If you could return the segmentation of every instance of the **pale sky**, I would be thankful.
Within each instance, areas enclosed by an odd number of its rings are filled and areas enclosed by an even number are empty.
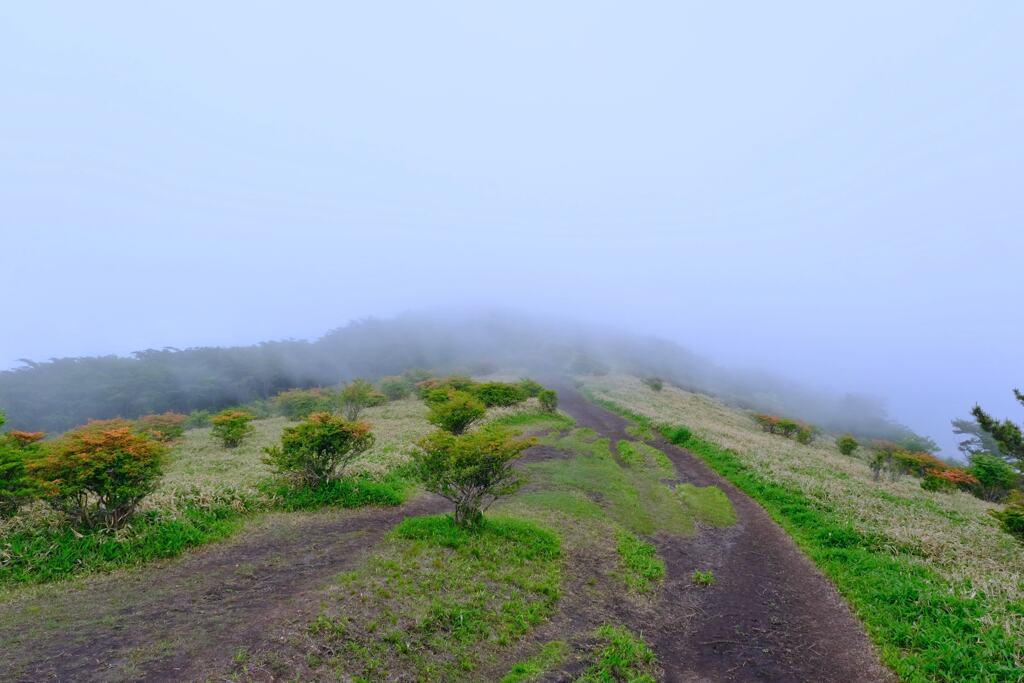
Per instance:
[[[947,422],[980,401],[998,416],[1019,416],[1010,388],[1024,385],[1021,258],[1024,244],[1024,4],[1010,2],[594,3],[24,2],[0,7],[0,291],[4,297],[0,368],[32,359],[318,335],[353,318],[447,305],[496,304],[603,322],[672,338],[724,364],[762,368],[819,387],[885,396],[894,417],[952,447]]]

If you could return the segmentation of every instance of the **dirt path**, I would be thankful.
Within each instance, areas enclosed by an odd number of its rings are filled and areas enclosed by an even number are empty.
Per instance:
[[[859,623],[833,587],[758,504],[712,471],[691,453],[661,440],[654,444],[671,458],[683,480],[700,486],[715,485],[726,492],[736,511],[738,523],[725,529],[705,529],[693,539],[662,538],[657,541],[667,567],[666,585],[653,623],[638,625],[659,656],[667,681],[841,681],[845,683],[891,681],[894,677],[881,665]],[[569,386],[559,386],[560,406],[580,424],[614,440],[633,438],[625,432],[628,421],[593,404]],[[694,569],[714,571],[716,585],[696,590],[690,579]]]
[[[269,515],[234,538],[153,567],[42,587],[19,600],[0,605],[0,680],[32,682],[138,680],[167,681],[203,680],[205,671],[226,671],[239,647],[260,647],[285,622],[310,619],[317,611],[324,587],[339,573],[353,567],[378,540],[404,516],[437,512],[444,508],[442,499],[425,495],[401,507]]]

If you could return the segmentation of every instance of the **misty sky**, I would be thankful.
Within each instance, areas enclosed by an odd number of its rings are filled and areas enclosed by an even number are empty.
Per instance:
[[[261,3],[59,3],[32,1],[0,7],[0,290],[4,299],[0,368],[17,360],[315,336],[352,318],[430,307],[497,304],[603,322],[670,337],[727,365],[760,367],[815,386],[883,395],[896,418],[950,446],[949,422],[979,400],[999,416],[1017,416],[1010,389],[1024,384],[1021,257],[1024,237],[1024,4],[1011,2],[743,3]]]

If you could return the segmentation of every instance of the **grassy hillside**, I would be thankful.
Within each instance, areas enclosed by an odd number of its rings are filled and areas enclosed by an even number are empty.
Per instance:
[[[1024,664],[1024,554],[1019,543],[999,529],[987,513],[991,505],[963,492],[944,493],[924,491],[915,477],[875,481],[866,458],[841,455],[830,437],[820,436],[807,446],[760,430],[750,414],[732,409],[708,397],[669,387],[657,392],[634,377],[612,375],[580,378],[586,393],[649,425],[686,425],[696,437],[688,447],[761,502],[830,576],[855,607],[888,662],[907,679],[980,680],[1011,680]]]

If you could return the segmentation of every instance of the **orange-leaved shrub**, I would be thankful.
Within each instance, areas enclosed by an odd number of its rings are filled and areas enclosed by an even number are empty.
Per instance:
[[[166,412],[161,414],[153,414],[142,416],[135,421],[135,427],[138,432],[158,441],[166,443],[179,439],[184,435],[188,416],[173,412]]]
[[[347,465],[373,445],[374,439],[369,423],[349,421],[327,412],[313,413],[304,421],[283,431],[280,445],[267,448],[265,462],[270,465],[280,474],[291,477],[308,486],[317,486],[339,478]]]
[[[211,436],[226,448],[234,448],[240,445],[243,441],[253,430],[251,423],[255,417],[249,412],[237,409],[225,409],[211,418],[212,425]]]
[[[88,527],[104,526],[113,529],[122,527],[134,512],[139,502],[156,487],[162,474],[166,446],[136,431],[131,422],[115,419],[92,422],[68,432],[44,448],[42,455],[28,463],[29,471],[38,482],[44,497],[56,508],[64,512],[79,526]]]

